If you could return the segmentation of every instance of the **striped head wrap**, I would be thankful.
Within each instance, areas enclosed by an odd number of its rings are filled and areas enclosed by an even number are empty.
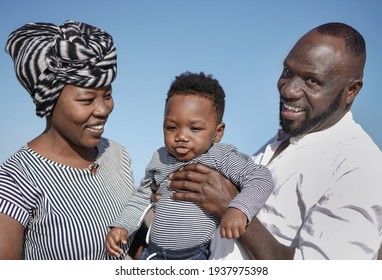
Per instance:
[[[50,23],[29,23],[11,33],[6,44],[6,50],[13,59],[17,78],[23,86],[30,94],[36,106],[36,114],[41,117],[49,115],[53,108],[63,87],[67,84],[71,84],[82,87],[98,88],[110,85],[116,76],[116,48],[110,35],[101,29],[84,23],[72,21],[66,21],[63,25],[57,26]]]

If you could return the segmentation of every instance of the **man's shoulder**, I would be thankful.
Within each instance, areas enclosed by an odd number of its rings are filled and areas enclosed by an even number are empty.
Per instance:
[[[265,152],[267,146],[278,141],[278,137],[277,135],[272,137],[265,143],[254,153],[253,154],[254,157],[260,154]]]

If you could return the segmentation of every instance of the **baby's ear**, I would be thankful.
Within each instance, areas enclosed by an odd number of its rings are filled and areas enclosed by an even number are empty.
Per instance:
[[[214,142],[216,143],[220,142],[224,134],[225,127],[225,123],[223,122],[221,123],[217,126],[215,135]]]

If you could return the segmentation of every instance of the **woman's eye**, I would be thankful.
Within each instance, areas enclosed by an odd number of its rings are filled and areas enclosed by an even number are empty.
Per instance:
[[[91,104],[92,103],[94,99],[83,99],[79,101],[82,103],[87,104]]]

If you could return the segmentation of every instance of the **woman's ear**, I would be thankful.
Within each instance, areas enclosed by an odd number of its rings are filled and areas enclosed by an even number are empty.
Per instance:
[[[219,124],[216,129],[214,141],[216,143],[220,142],[224,134],[225,127],[225,123],[223,122]]]

